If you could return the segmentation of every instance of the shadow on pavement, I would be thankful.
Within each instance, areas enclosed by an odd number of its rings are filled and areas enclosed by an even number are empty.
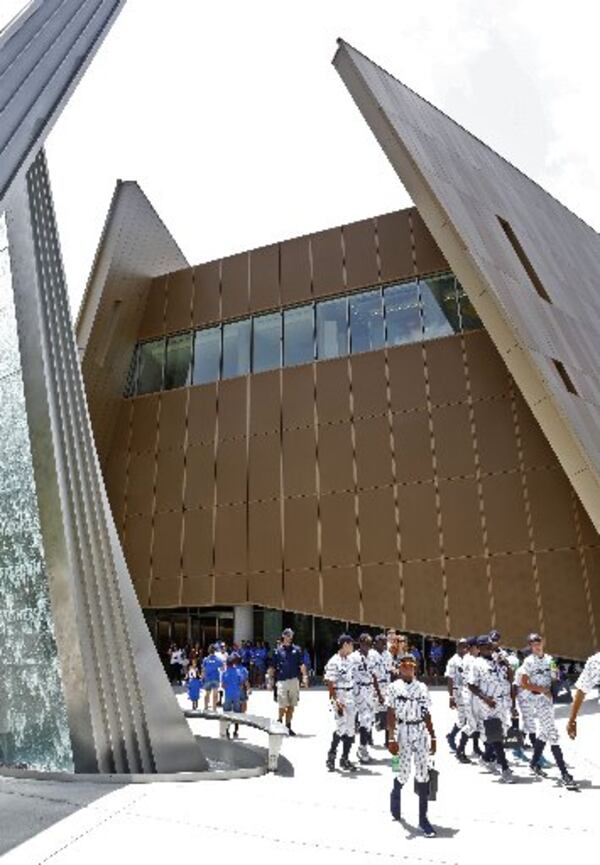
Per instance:
[[[4,778],[0,778],[0,856],[58,822],[94,802],[122,787],[118,784],[70,784],[57,782]]]

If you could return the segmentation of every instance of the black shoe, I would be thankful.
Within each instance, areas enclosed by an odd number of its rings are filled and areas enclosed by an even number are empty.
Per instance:
[[[296,734],[295,731],[290,727],[292,726],[287,726],[288,734],[293,737],[297,735]]]
[[[326,763],[326,768],[327,766],[328,771],[333,772],[335,771],[335,755],[330,754],[327,758]]]
[[[455,741],[451,734],[450,733],[446,735],[446,739],[448,743],[449,747],[452,752],[456,752],[457,748],[456,742]]]
[[[419,822],[419,827],[425,837],[436,837],[437,833],[431,825],[426,817]]]
[[[578,784],[574,779],[568,772],[564,772],[561,776],[561,781],[562,785],[571,790],[578,790],[579,788]]]
[[[461,763],[464,764],[471,764],[472,762],[470,758],[463,752],[459,752],[457,751],[455,755],[457,760]]]
[[[345,770],[353,773],[357,771],[357,767],[350,761],[348,757],[342,757],[340,761],[340,767]]]
[[[548,776],[546,772],[544,771],[540,765],[530,763],[530,769],[534,775],[540,778],[547,778]]]

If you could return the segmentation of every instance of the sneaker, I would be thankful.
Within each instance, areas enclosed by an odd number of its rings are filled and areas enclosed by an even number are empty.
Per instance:
[[[502,769],[501,775],[501,779],[502,783],[511,784],[516,783],[516,778],[514,774],[510,768]]]
[[[354,763],[351,762],[348,757],[342,757],[340,761],[340,767],[345,770],[353,773],[357,771],[357,768]]]
[[[328,755],[326,762],[326,767],[330,772],[334,772],[335,770],[335,755]]]
[[[578,790],[579,788],[577,783],[571,775],[567,771],[561,775],[561,781],[562,785],[569,789],[574,790]]]
[[[540,778],[547,778],[548,776],[546,772],[542,768],[539,764],[530,764],[530,769],[533,774],[534,775]]]
[[[287,726],[288,734],[293,737],[297,735],[296,734],[295,731],[290,727],[292,726]]]
[[[472,760],[463,752],[459,752],[457,751],[455,755],[457,760],[462,764],[471,764]]]
[[[233,735],[233,738],[238,739],[239,737],[239,733],[238,731],[234,731],[232,735]]]
[[[419,824],[419,827],[424,836],[429,838],[436,837],[437,833],[436,832],[429,822],[427,818],[423,818]]]
[[[373,762],[371,757],[366,747],[361,745],[357,750],[358,757],[360,764],[369,764]]]
[[[449,747],[452,752],[456,752],[457,748],[456,742],[455,741],[451,734],[447,734],[446,737]]]

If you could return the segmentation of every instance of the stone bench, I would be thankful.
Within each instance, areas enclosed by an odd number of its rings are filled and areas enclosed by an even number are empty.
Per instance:
[[[219,713],[201,710],[184,710],[185,718],[219,721],[220,737],[226,738],[228,728],[233,723],[248,726],[265,732],[268,736],[268,771],[276,772],[283,738],[289,735],[287,727],[282,723],[269,718],[241,713],[225,712]]]

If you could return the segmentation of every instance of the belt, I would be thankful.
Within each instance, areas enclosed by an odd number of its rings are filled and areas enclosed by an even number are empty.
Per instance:
[[[407,721],[399,720],[397,724],[415,725],[423,724],[424,722],[422,719],[420,720],[411,721]]]
[[[354,690],[353,687],[336,687],[336,691],[350,691]]]

